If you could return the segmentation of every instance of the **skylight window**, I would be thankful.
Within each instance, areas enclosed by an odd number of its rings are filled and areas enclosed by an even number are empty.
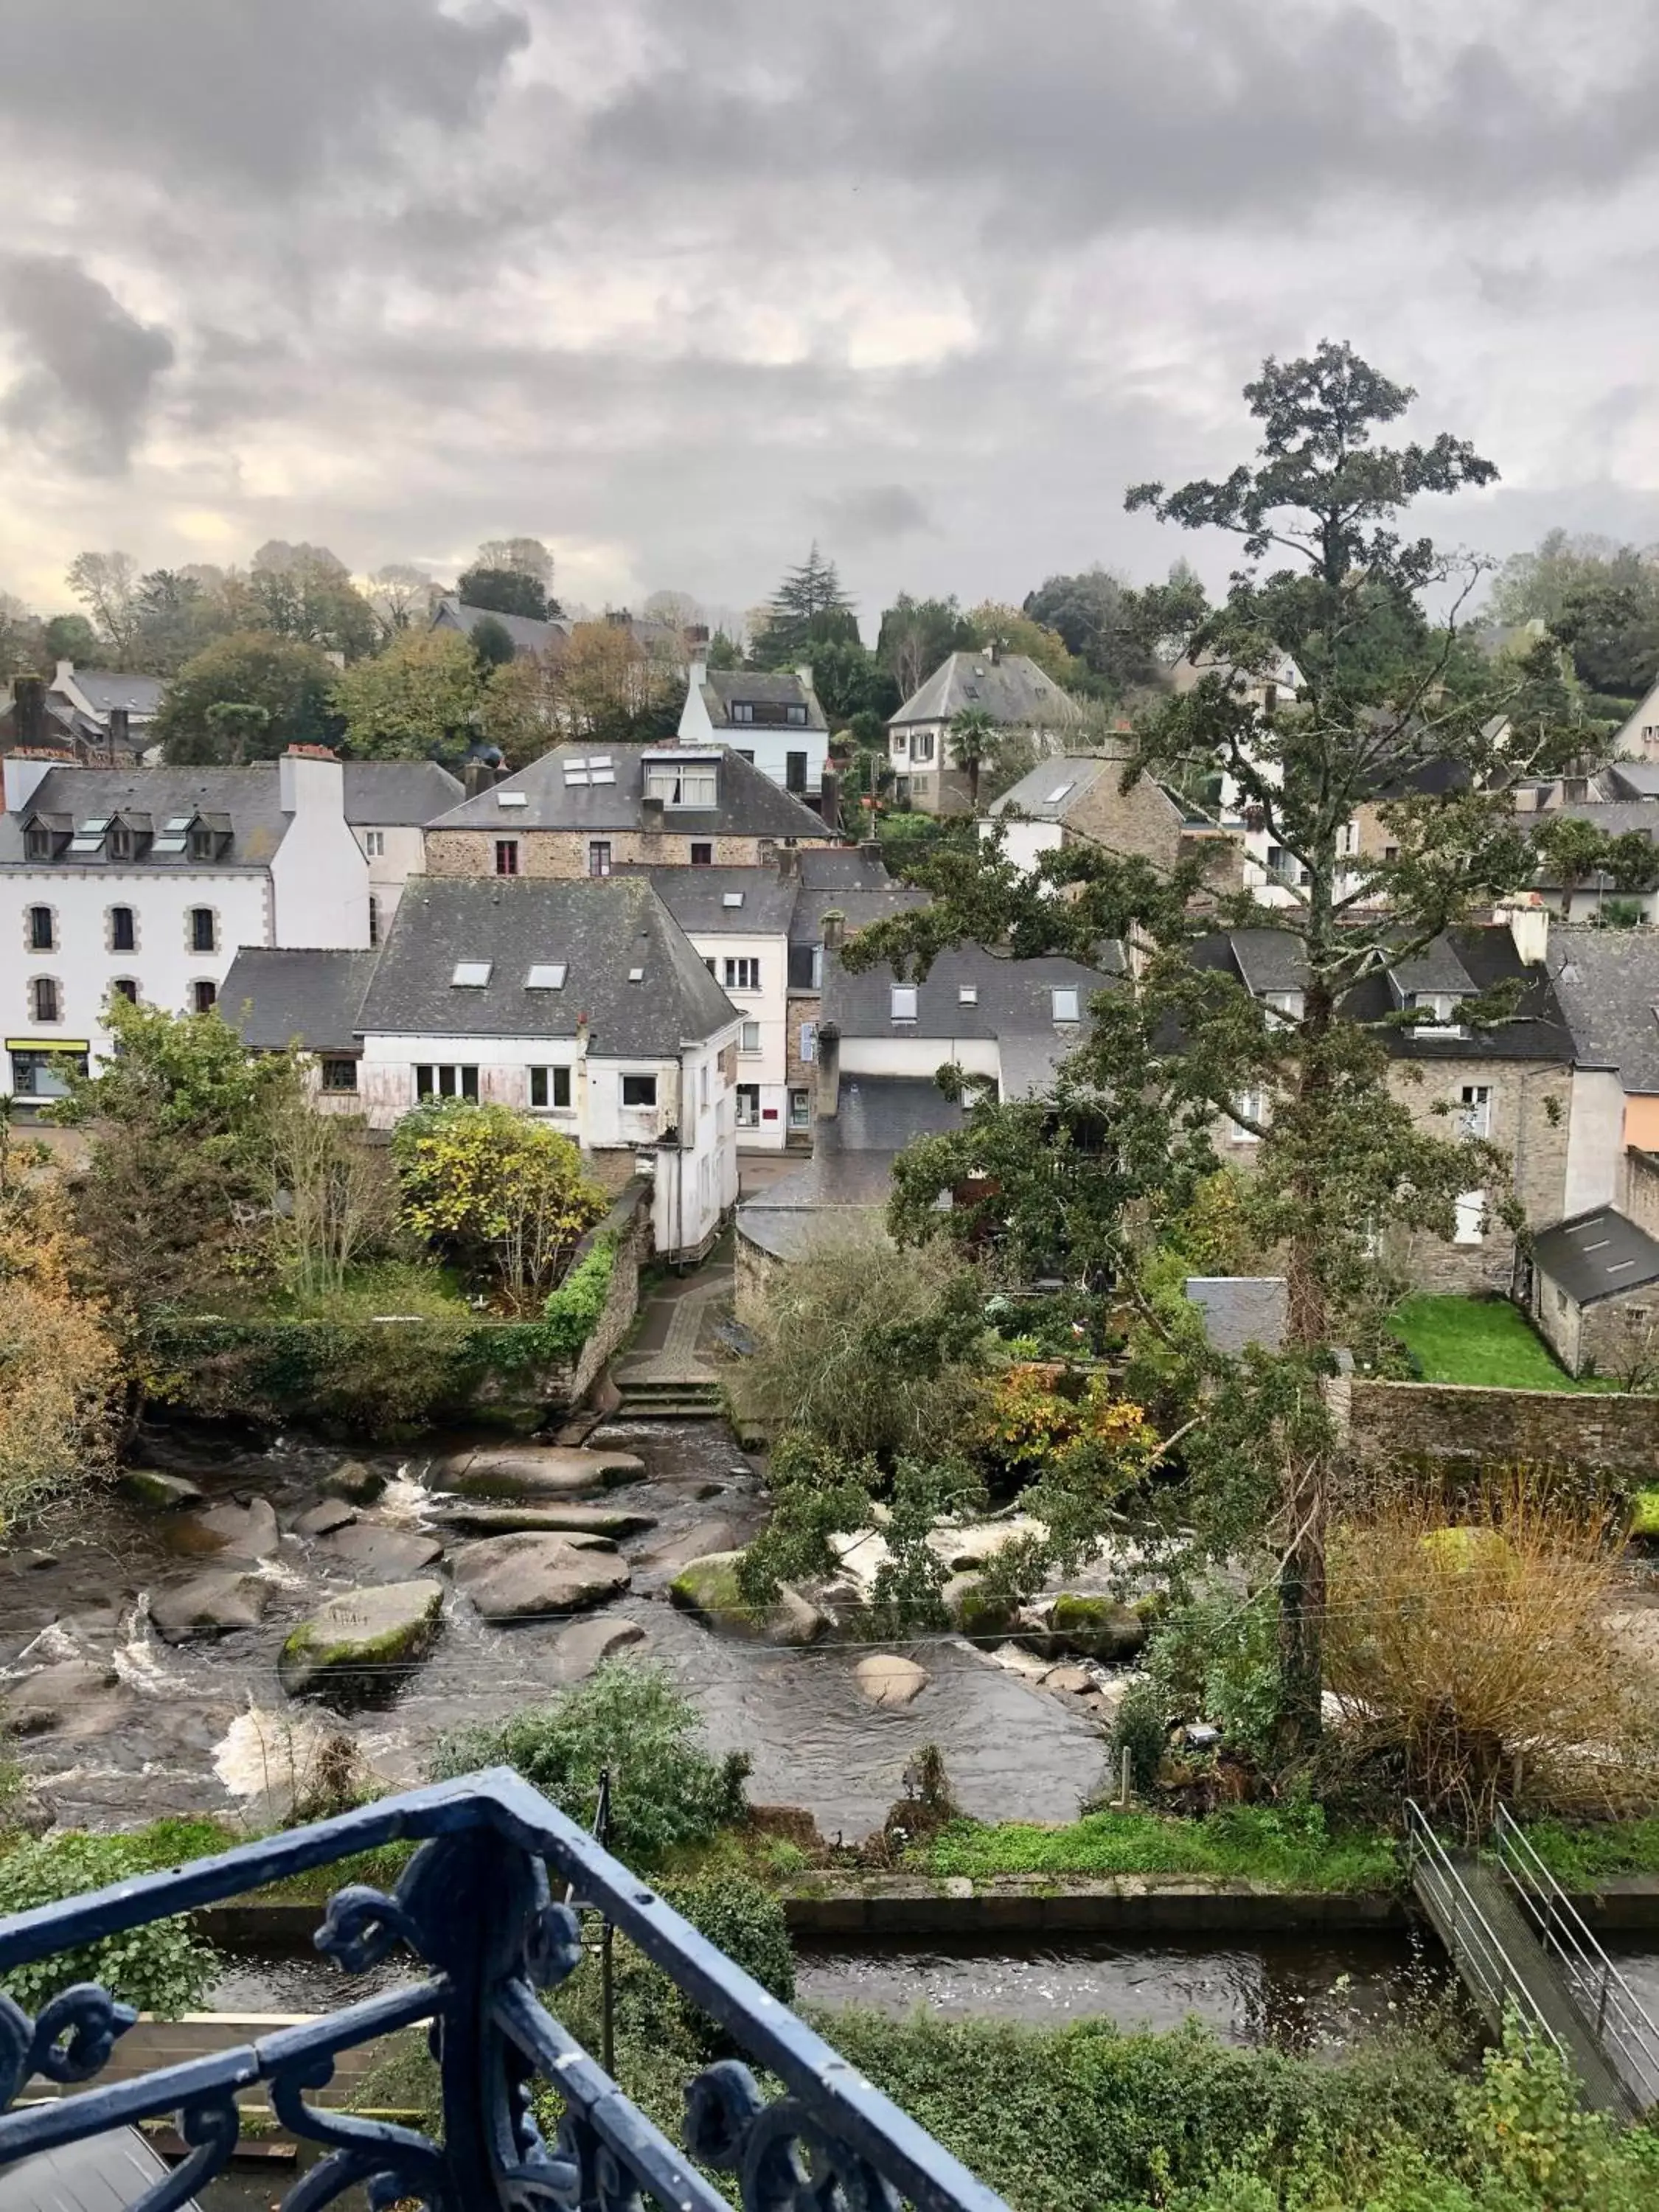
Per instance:
[[[890,999],[891,1018],[896,1021],[916,1019],[918,1009],[918,994],[916,987],[895,985],[891,988]]]
[[[977,985],[974,983],[964,983],[958,987],[958,1004],[963,1006],[973,1006],[977,1005],[979,996]]]
[[[744,895],[742,890],[728,891],[723,894],[722,902],[723,907],[729,908],[741,908],[744,902]]]
[[[614,785],[617,780],[614,769],[608,767],[596,767],[591,772],[590,781],[594,786]]]
[[[82,836],[100,836],[108,828],[111,817],[106,816],[89,818],[78,826],[78,834]]]
[[[181,833],[161,836],[154,840],[151,848],[153,853],[182,853],[185,848],[186,839]]]
[[[566,788],[587,786],[589,780],[586,766],[584,763],[568,765],[564,770]]]
[[[510,792],[498,788],[495,793],[498,808],[522,808],[527,805],[527,794],[523,792]]]
[[[1079,993],[1076,988],[1057,988],[1051,990],[1052,1018],[1055,1023],[1076,1023],[1079,1018]]]
[[[614,765],[613,757],[610,756],[594,756],[589,757],[587,764],[592,771],[613,769]]]
[[[176,815],[165,818],[164,828],[167,833],[170,835],[187,832],[196,817],[191,815]]]
[[[99,851],[101,845],[101,836],[98,835],[76,835],[71,838],[69,848],[70,853],[88,853]]]
[[[452,974],[452,986],[465,988],[483,988],[489,984],[494,964],[489,961],[462,961],[456,963]]]
[[[526,988],[558,990],[564,988],[567,973],[567,963],[538,963],[532,964],[526,976]]]
[[[629,979],[630,982],[640,982],[643,981],[645,971],[642,967],[634,967],[629,972]]]
[[[1050,805],[1056,805],[1062,801],[1074,787],[1074,779],[1061,784],[1048,793],[1044,803]]]

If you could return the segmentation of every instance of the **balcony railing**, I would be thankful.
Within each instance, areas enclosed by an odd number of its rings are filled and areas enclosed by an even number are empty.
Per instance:
[[[409,2199],[443,2212],[501,2207],[517,2212],[638,2212],[642,2194],[672,2212],[727,2212],[726,2199],[698,2168],[736,2178],[747,2212],[894,2212],[906,2200],[923,2212],[1002,2212],[1000,2200],[826,2044],[587,1835],[509,1770],[497,1770],[396,1797],[307,1828],[0,1921],[0,1972],[405,1838],[421,1844],[392,1891],[343,1887],[328,1904],[314,1942],[351,1977],[407,1948],[425,1977],[240,2047],[51,2101],[19,2105],[32,2083],[94,2084],[135,2014],[92,1984],[64,1989],[33,2018],[0,1996],[0,2167],[36,2152],[171,2114],[189,2154],[137,2203],[143,2212],[172,2212],[224,2166],[239,2140],[238,2096],[264,2084],[279,2124],[326,2152],[288,2194],[289,2212],[311,2212],[361,2185],[375,2212]],[[684,2147],[671,2142],[540,2002],[580,1960],[580,1905],[598,1909],[783,2087],[769,2101],[741,2060],[713,2063],[687,2083]],[[308,2103],[329,2084],[338,2053],[425,2021],[441,2079],[443,2136]],[[561,2117],[550,2141],[532,2109],[538,2081],[555,2093]]]

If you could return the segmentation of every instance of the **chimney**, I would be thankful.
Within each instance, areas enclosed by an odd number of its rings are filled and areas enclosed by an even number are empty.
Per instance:
[[[62,690],[72,680],[74,674],[74,663],[69,659],[60,659],[57,662],[52,688]]]
[[[1543,965],[1547,955],[1550,916],[1539,895],[1534,892],[1519,894],[1499,905],[1496,911],[1508,922],[1516,954],[1524,965]]]
[[[779,882],[797,881],[799,876],[799,848],[787,845],[775,848],[773,857]]]
[[[815,1047],[816,1083],[816,1117],[820,1120],[834,1120],[838,1113],[840,1083],[840,1036],[838,1028],[834,1023],[819,1025]]]
[[[468,759],[463,764],[463,783],[466,798],[470,799],[479,796],[486,790],[493,787],[495,777],[491,764],[482,759]]]
[[[707,681],[708,671],[706,657],[700,655],[690,659],[689,672],[690,687],[694,691],[700,690]]]
[[[707,623],[696,623],[687,625],[684,634],[686,645],[690,653],[706,660],[707,649],[710,641],[710,629]]]
[[[317,816],[331,815],[343,822],[343,770],[339,758],[326,747],[295,744],[278,759],[280,807],[285,814]]]
[[[664,830],[665,801],[661,795],[647,795],[642,797],[641,804],[641,828],[646,834],[659,834]]]
[[[109,709],[107,739],[109,750],[112,757],[118,753],[125,753],[131,750],[130,710],[120,706]]]
[[[810,691],[812,688],[813,672],[811,664],[797,664],[794,672],[803,688]]]
[[[45,744],[45,680],[37,675],[17,676],[14,684],[14,724],[15,742],[20,750],[38,750]]]
[[[994,641],[984,648],[986,659],[992,665],[996,665],[999,660],[1000,647]]]
[[[839,780],[836,772],[826,765],[822,773],[819,811],[825,828],[833,833],[838,831],[841,826]]]
[[[623,609],[606,610],[605,619],[607,626],[615,629],[626,629],[631,626],[632,618],[630,610]]]
[[[825,951],[830,952],[839,951],[844,940],[845,915],[841,909],[826,910],[821,918],[822,940]]]

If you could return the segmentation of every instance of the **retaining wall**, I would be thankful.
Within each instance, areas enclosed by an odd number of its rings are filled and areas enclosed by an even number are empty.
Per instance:
[[[1350,1394],[1351,1437],[1359,1454],[1376,1459],[1401,1457],[1473,1463],[1572,1466],[1644,1483],[1659,1480],[1659,1398],[1607,1393],[1534,1391],[1426,1383],[1401,1383],[1353,1378]]]

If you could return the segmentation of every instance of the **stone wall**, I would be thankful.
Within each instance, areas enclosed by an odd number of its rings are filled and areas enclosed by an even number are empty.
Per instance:
[[[628,1185],[604,1221],[582,1241],[576,1257],[583,1257],[598,1237],[608,1234],[616,1239],[611,1281],[605,1307],[571,1373],[567,1388],[568,1403],[580,1405],[626,1337],[638,1309],[640,1273],[652,1246],[652,1187],[644,1178],[636,1178]]]
[[[1626,1186],[1623,1209],[1631,1219],[1652,1236],[1659,1237],[1659,1156],[1632,1146],[1626,1153]]]
[[[1359,1455],[1376,1462],[1394,1457],[1498,1466],[1516,1463],[1577,1467],[1621,1476],[1634,1483],[1659,1480],[1659,1398],[1601,1393],[1530,1391],[1422,1383],[1397,1383],[1354,1378],[1351,1394],[1351,1440]]]
[[[522,876],[571,879],[587,878],[589,842],[609,843],[612,867],[689,865],[690,840],[686,831],[574,831],[520,828],[505,814],[501,828],[484,830],[434,830],[428,832],[425,844],[426,873],[443,877],[488,876],[495,874],[495,847],[499,836],[514,837],[519,846],[519,872]],[[775,853],[776,841],[757,836],[721,836],[697,842],[712,843],[714,866],[761,866]],[[840,841],[827,833],[823,838],[799,840],[805,845],[836,844]]]

